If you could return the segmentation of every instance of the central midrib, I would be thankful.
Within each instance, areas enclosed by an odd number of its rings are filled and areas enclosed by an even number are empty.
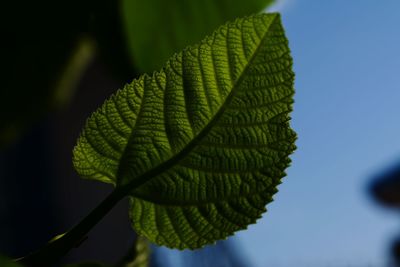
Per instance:
[[[210,121],[197,136],[190,141],[181,151],[162,163],[139,176],[131,182],[118,188],[117,188],[123,195],[127,195],[133,189],[138,187],[152,179],[154,177],[164,172],[177,164],[181,160],[191,152],[193,148],[195,148],[200,140],[206,136],[219,118],[220,118],[225,111],[226,107],[230,102],[235,95],[238,88],[246,76],[248,70],[259,51],[265,41],[271,27],[276,20],[279,14],[275,14],[275,16],[272,20],[262,37],[257,47],[253,53],[250,59],[243,70],[239,78],[233,86],[231,91],[222,105],[218,111]]]

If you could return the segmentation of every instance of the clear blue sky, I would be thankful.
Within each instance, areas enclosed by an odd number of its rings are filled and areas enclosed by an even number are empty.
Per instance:
[[[284,4],[277,7],[282,14],[294,59],[296,76],[296,94],[292,125],[298,134],[297,150],[292,158],[293,162],[274,202],[268,206],[269,210],[257,224],[238,234],[245,251],[256,267],[377,267],[386,266],[389,240],[400,234],[400,215],[381,208],[369,198],[366,188],[372,176],[400,159],[400,0],[373,1],[369,0],[335,1],[307,0],[286,0]]]

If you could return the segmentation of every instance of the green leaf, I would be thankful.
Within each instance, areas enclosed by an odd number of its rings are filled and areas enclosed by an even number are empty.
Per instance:
[[[124,31],[126,37],[128,50],[136,67],[140,70],[146,72],[152,71],[161,67],[168,58],[188,45],[199,42],[206,34],[210,34],[215,28],[229,20],[239,17],[256,13],[261,11],[274,2],[273,0],[208,0],[198,1],[176,0],[169,1],[159,0],[122,0],[121,5],[121,17],[123,21]]]
[[[6,257],[2,255],[0,255],[0,266],[3,267],[21,267],[23,266]]]
[[[221,27],[197,45],[189,47],[169,60],[164,68],[150,76],[144,75],[119,91],[103,104],[89,119],[74,150],[74,165],[80,176],[114,184],[119,192],[130,196],[132,224],[135,230],[157,244],[180,249],[189,248],[194,249],[227,237],[255,222],[265,210],[265,205],[270,202],[290,161],[289,156],[295,148],[294,143],[296,136],[289,126],[289,115],[293,101],[293,82],[292,61],[279,14],[262,14],[236,20]]]
[[[118,267],[147,267],[149,266],[150,256],[150,252],[149,243],[147,239],[139,236],[135,242],[133,249],[128,253],[127,257],[125,257],[121,263],[116,266]]]

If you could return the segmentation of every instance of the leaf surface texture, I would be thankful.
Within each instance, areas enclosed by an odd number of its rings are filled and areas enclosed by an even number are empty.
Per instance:
[[[265,210],[265,205],[270,202],[290,161],[289,156],[295,148],[294,143],[296,135],[289,125],[289,114],[292,108],[294,90],[293,83],[292,61],[279,14],[261,14],[237,20],[222,26],[198,44],[187,48],[170,59],[162,70],[151,75],[144,75],[119,91],[108,100],[90,117],[74,151],[74,166],[81,176],[114,184],[117,188],[129,194],[131,205],[130,215],[135,230],[157,244],[180,249],[189,248],[194,249],[227,237],[255,222]]]

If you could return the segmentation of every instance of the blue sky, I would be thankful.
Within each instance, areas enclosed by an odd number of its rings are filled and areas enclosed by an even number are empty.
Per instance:
[[[292,157],[293,161],[287,176],[279,187],[280,192],[275,195],[275,201],[267,206],[268,211],[259,222],[233,237],[241,247],[247,260],[255,267],[384,267],[388,264],[390,240],[400,235],[400,214],[385,209],[374,202],[368,195],[367,188],[373,176],[400,161],[400,0],[373,1],[369,0],[334,0],[329,1],[313,0],[284,0],[272,9],[281,12],[292,52],[296,77],[296,91],[292,125],[298,134],[297,150]],[[179,253],[170,251],[168,256],[179,258]]]
[[[281,12],[294,59],[294,67],[296,74],[296,93],[292,124],[299,137],[297,143],[298,149],[292,157],[293,162],[274,202],[267,207],[268,211],[260,221],[237,235],[244,250],[256,267],[331,267],[385,266],[388,256],[389,241],[400,233],[400,216],[377,205],[369,198],[366,188],[373,175],[400,160],[400,18],[400,0],[374,1],[370,0],[334,1],[308,0],[287,0],[274,9]]]

